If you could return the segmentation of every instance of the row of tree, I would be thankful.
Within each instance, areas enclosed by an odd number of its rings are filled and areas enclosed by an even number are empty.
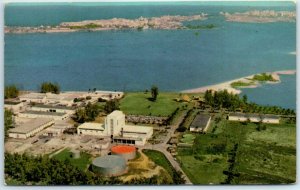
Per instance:
[[[44,82],[40,85],[39,90],[42,93],[52,92],[51,93],[59,94],[60,92],[60,87],[57,83],[45,82]],[[4,97],[5,99],[14,98],[18,97],[20,89],[19,91],[19,89],[16,85],[12,84],[13,85],[9,85],[5,86],[4,91]]]
[[[45,93],[49,92],[57,94],[61,93],[60,92],[60,86],[56,83],[47,82],[43,82],[41,85],[40,90],[41,93]]]
[[[73,120],[79,123],[89,122],[90,121],[94,121],[99,114],[99,113],[103,111],[107,114],[113,112],[111,111],[118,110],[119,108],[119,104],[118,100],[117,100],[113,99],[115,100],[106,101],[104,107],[101,106],[97,104],[91,104],[90,102],[85,106],[77,109],[73,117]]]
[[[75,113],[73,117],[73,120],[79,123],[82,123],[90,121],[94,121],[96,117],[97,117],[100,112],[100,109],[98,105],[96,104],[91,104],[90,102],[84,107],[78,108]]]
[[[225,108],[233,111],[236,109],[241,107],[246,104],[247,100],[247,96],[244,96],[241,100],[240,97],[238,95],[230,93],[229,94],[227,90],[217,92],[219,91],[214,92],[211,90],[207,90],[205,93],[204,97],[206,104],[216,109],[218,109]]]
[[[265,106],[259,105],[255,103],[249,103],[248,100],[247,96],[245,95],[241,98],[236,94],[228,93],[228,91],[227,90],[216,92],[211,91],[213,90],[207,90],[204,95],[205,103],[215,109],[220,109],[224,108],[229,110],[230,111],[242,110],[243,112],[254,113],[274,114],[287,115],[295,115],[295,111],[290,109],[285,109],[278,106]]]

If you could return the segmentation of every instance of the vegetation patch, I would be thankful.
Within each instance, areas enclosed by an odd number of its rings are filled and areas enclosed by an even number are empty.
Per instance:
[[[177,157],[183,169],[190,179],[195,184],[207,184],[211,183],[218,184],[271,184],[294,183],[296,176],[296,124],[265,124],[267,130],[256,130],[259,124],[251,123],[230,122],[221,114],[215,116],[222,119],[213,122],[215,130],[211,130],[206,134],[197,134],[192,148],[178,148],[178,153]]]
[[[165,156],[164,154],[158,151],[154,150],[145,149],[144,148],[143,153],[147,155],[147,157],[151,159],[154,163],[162,167],[172,176],[173,184],[184,184],[185,181],[184,180],[182,177],[182,174],[178,171],[175,170],[169,161]]]
[[[253,76],[253,80],[264,82],[265,81],[270,81],[274,82],[278,80],[275,80],[271,74],[261,73],[263,74],[257,74]]]
[[[217,26],[213,24],[201,25],[193,25],[189,24],[185,26],[187,29],[212,29],[216,27]]]
[[[91,29],[100,28],[103,26],[92,23],[90,23],[85,25],[79,26],[69,26],[70,29]]]
[[[84,152],[80,152],[80,158],[74,158],[73,153],[69,150],[71,149],[66,149],[57,154],[52,157],[54,159],[61,160],[59,161],[64,161],[68,160],[70,163],[71,164],[77,167],[81,170],[86,170],[88,165],[90,164],[90,161],[91,155]]]
[[[236,81],[237,82],[232,82],[231,85],[231,87],[236,88],[245,87],[250,86],[255,84],[256,83],[252,81],[250,82]]]
[[[157,96],[155,101],[151,101],[152,96],[151,93],[147,92],[143,93],[144,92],[138,92],[134,93],[126,93],[125,97],[120,101],[120,109],[127,115],[148,115],[166,117],[171,116],[174,111],[181,105],[185,103],[176,102],[173,100],[177,98],[180,96],[176,93],[164,93],[160,92]],[[151,100],[148,99],[150,98]]]

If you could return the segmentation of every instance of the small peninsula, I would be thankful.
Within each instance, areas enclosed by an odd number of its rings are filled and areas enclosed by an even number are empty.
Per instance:
[[[181,92],[188,93],[202,93],[206,91],[206,90],[221,91],[226,90],[230,93],[236,94],[240,94],[242,92],[241,88],[255,88],[259,86],[264,83],[271,84],[276,84],[281,82],[280,77],[280,75],[292,75],[296,74],[296,70],[286,70],[282,71],[268,72],[266,73],[256,74],[235,79],[217,84],[206,86],[201,87],[193,89],[188,89]]]
[[[239,22],[256,23],[260,23],[279,22],[295,22],[296,18],[296,12],[294,11],[284,11],[264,10],[261,11],[257,10],[252,10],[254,11],[249,11],[241,13],[240,12],[232,13],[233,14],[226,12],[220,12],[220,15],[222,15],[225,17],[226,21],[233,22]]]
[[[181,29],[189,29],[190,27],[184,26],[182,22],[188,21],[203,20],[207,19],[207,14],[203,13],[198,15],[186,16],[177,15],[173,16],[168,15],[166,16],[146,18],[142,17],[135,19],[115,18],[111,19],[93,20],[88,20],[76,22],[64,22],[56,26],[50,26],[28,27],[11,27],[5,26],[5,33],[44,33],[67,32],[73,32],[85,30],[90,31],[116,30],[133,29],[139,30],[148,29],[160,29],[164,30]]]

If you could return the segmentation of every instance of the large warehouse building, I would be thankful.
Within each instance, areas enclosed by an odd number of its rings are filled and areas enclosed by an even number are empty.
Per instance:
[[[194,119],[191,125],[190,126],[190,131],[193,132],[206,132],[209,126],[211,120],[211,116],[206,114],[198,114]]]
[[[280,122],[280,117],[275,115],[260,114],[240,113],[232,113],[228,115],[228,120],[233,121],[241,121],[239,122],[248,121],[257,123],[259,122],[266,123],[279,124]]]
[[[31,110],[27,111],[21,112],[17,115],[20,117],[27,118],[48,118],[56,120],[66,120],[70,115],[71,114],[56,112],[50,112],[38,111],[34,111]]]
[[[53,119],[43,118],[35,118],[25,123],[18,127],[9,130],[9,137],[14,138],[26,139],[33,136],[37,133],[50,126],[54,124],[54,120]]]
[[[140,126],[132,125],[126,125],[125,122],[125,116],[122,111],[114,111],[106,117],[105,122],[104,124],[92,123],[85,123],[81,125],[77,128],[77,133],[80,135],[93,135],[105,137],[111,137],[114,142],[117,143],[124,144],[141,145],[141,146],[145,145],[146,141],[147,140],[152,137],[153,132],[153,128],[151,127]]]

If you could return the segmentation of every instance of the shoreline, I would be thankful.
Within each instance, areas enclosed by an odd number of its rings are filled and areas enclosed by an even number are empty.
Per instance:
[[[86,20],[74,22],[63,22],[58,25],[54,26],[42,26],[44,25],[34,27],[6,26],[4,28],[4,33],[13,33],[17,34],[26,33],[51,33],[68,32],[87,31],[91,32],[96,31],[123,30],[133,29],[138,30],[155,29],[168,30],[185,29],[189,29],[189,27],[183,25],[183,22],[199,20],[206,20],[208,15],[204,13],[199,13],[201,14],[188,16],[172,15],[166,15],[158,17],[151,17],[147,18],[141,17],[135,19],[117,18],[108,19],[92,20]]]
[[[245,88],[256,88],[262,85],[262,82],[257,81],[253,81],[256,82],[252,85],[247,86],[243,86],[236,88],[232,87],[231,84],[231,83],[236,82],[249,82],[254,80],[250,80],[257,74],[252,74],[254,75],[251,75],[235,79],[219,83],[191,89],[189,89],[181,91],[183,93],[203,93],[207,90],[219,91],[226,90],[230,93],[237,94],[238,94],[242,93],[242,89]],[[273,81],[267,81],[264,83],[269,84],[277,84],[281,82],[280,77],[280,75],[292,75],[296,74],[296,70],[281,70],[283,71],[266,72],[266,74],[270,74],[276,81],[272,82]],[[256,73],[259,74],[261,73]]]

